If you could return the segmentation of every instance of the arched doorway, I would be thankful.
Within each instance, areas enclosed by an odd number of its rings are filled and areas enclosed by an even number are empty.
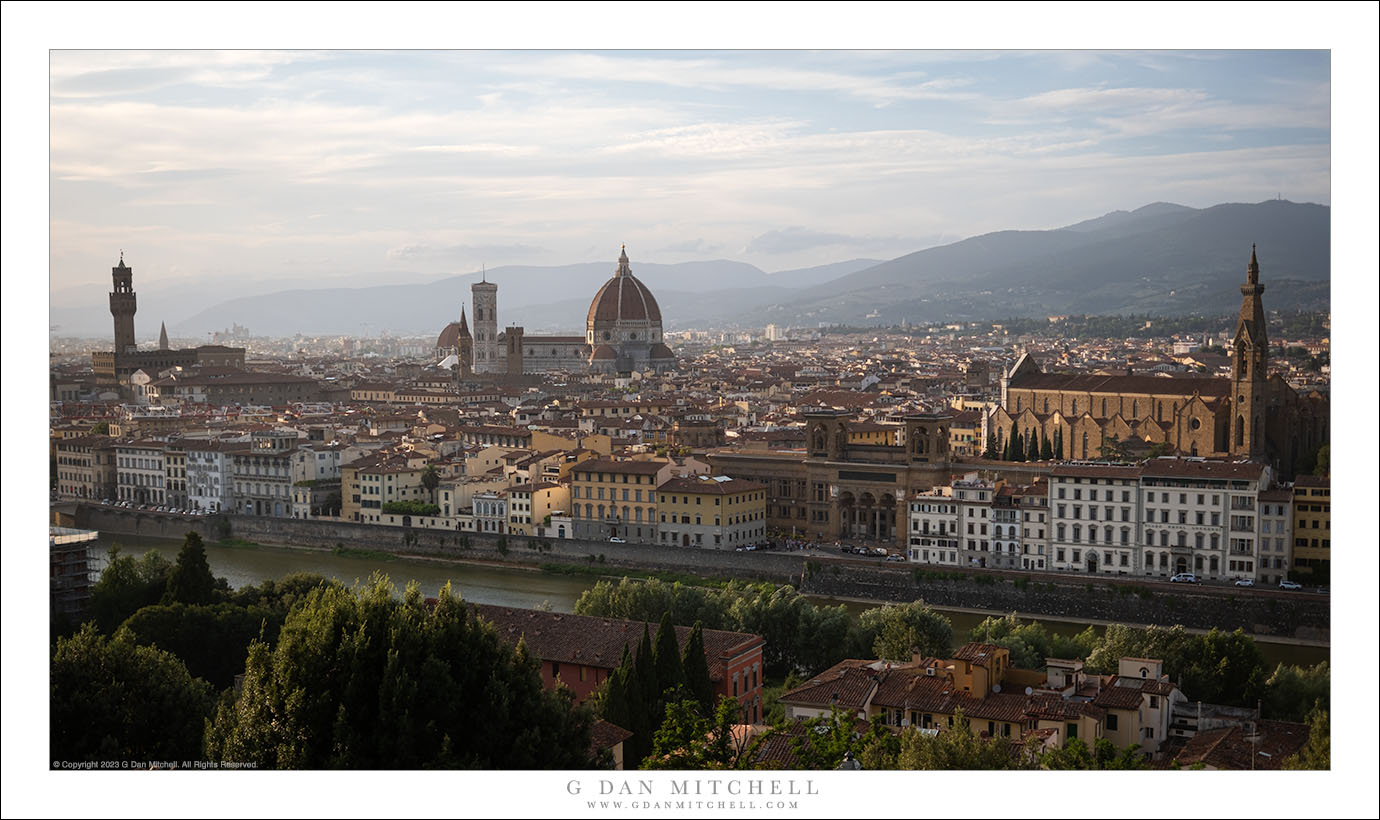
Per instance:
[[[853,537],[856,517],[856,501],[852,492],[845,491],[839,495],[839,525],[838,535],[845,538]]]
[[[1095,552],[1089,551],[1087,554],[1087,571],[1090,573],[1097,573],[1097,556]]]
[[[1188,572],[1188,563],[1186,557],[1179,557],[1175,559],[1175,573],[1179,574]]]
[[[876,520],[877,512],[876,501],[873,495],[865,492],[859,499],[857,514],[858,521],[854,533],[859,537],[870,539],[876,538]]]
[[[690,536],[687,532],[682,535],[682,546],[686,547],[690,546]]]

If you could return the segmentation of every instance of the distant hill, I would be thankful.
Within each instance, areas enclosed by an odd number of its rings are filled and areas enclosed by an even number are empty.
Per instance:
[[[1160,202],[1046,231],[998,231],[884,261],[860,259],[773,273],[730,259],[667,264],[632,261],[632,270],[658,298],[668,328],[821,324],[881,325],[1075,313],[1102,314],[1147,313],[1165,315],[1235,311],[1252,242],[1258,244],[1267,309],[1330,308],[1330,209],[1326,206],[1274,200],[1253,204],[1226,204],[1200,209]],[[262,335],[437,332],[469,303],[469,287],[481,274],[471,273],[427,282],[356,287],[273,289],[258,281],[233,299],[213,301],[190,283],[159,293],[140,291],[139,326],[147,336],[164,319],[173,336],[194,337],[238,323]],[[499,321],[525,326],[529,333],[581,332],[591,297],[617,266],[611,260],[551,267],[507,266],[486,271],[489,280],[499,283]],[[70,334],[86,327],[108,333],[110,321],[104,293],[68,302],[54,294],[51,322]],[[399,274],[378,274],[376,281],[398,281]]]
[[[1136,312],[1165,314],[1230,311],[1237,306],[1252,243],[1257,243],[1268,308],[1327,307],[1330,282],[1330,209],[1322,205],[1269,201],[1256,204],[1226,204],[1200,210],[1161,202],[1132,212],[1120,211],[1053,231],[1001,231],[910,254],[805,290],[795,298],[752,311],[759,322],[874,324],[1068,313],[1113,314]]]
[[[397,333],[439,332],[446,323],[458,318],[461,304],[469,305],[471,284],[481,279],[479,272],[419,284],[385,285],[362,288],[330,288],[283,290],[221,301],[167,325],[174,335],[195,335],[239,322],[256,334],[359,334],[366,325],[372,334],[385,329]],[[696,261],[670,265],[632,260],[632,272],[653,291],[670,326],[691,313],[711,319],[723,313],[726,305],[759,304],[788,298],[796,290],[874,265],[878,260],[861,259],[769,274],[752,265],[728,260]],[[583,333],[586,312],[596,291],[617,269],[613,261],[551,267],[507,266],[488,270],[483,276],[499,285],[499,322],[521,324],[531,333],[558,331]]]

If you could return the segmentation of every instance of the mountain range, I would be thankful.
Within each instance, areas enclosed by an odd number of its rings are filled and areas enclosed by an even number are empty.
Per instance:
[[[657,297],[667,328],[842,324],[868,326],[1063,314],[1176,314],[1234,312],[1252,243],[1257,244],[1268,309],[1330,308],[1330,207],[1273,200],[1254,204],[1225,204],[1199,209],[1164,202],[1109,214],[1050,231],[997,231],[888,260],[858,259],[769,274],[744,262],[719,260],[666,264],[633,261],[633,271]],[[608,261],[548,267],[510,266],[426,282],[350,287],[280,289],[264,283],[248,286],[238,295],[211,303],[192,283],[140,296],[141,339],[164,319],[172,335],[189,337],[241,323],[256,335],[401,334],[437,332],[469,303],[469,286],[483,276],[499,284],[499,322],[524,325],[530,333],[581,332],[591,297],[616,267]],[[104,293],[66,300],[55,294],[50,322],[63,326],[64,334],[110,332]],[[377,281],[399,281],[399,274],[379,274]]]

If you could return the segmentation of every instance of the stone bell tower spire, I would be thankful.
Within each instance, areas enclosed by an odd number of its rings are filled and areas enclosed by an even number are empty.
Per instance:
[[[113,288],[109,295],[110,310],[114,319],[114,352],[118,354],[132,351],[136,349],[134,325],[134,316],[137,310],[137,297],[132,285],[132,269],[125,264],[121,250],[119,264],[112,268]]]
[[[1265,438],[1263,433],[1268,355],[1268,344],[1262,298],[1264,286],[1259,283],[1259,267],[1254,244],[1245,282],[1240,287],[1243,298],[1233,342],[1232,363],[1233,406],[1232,411],[1230,452],[1234,455],[1256,457],[1264,455]]]

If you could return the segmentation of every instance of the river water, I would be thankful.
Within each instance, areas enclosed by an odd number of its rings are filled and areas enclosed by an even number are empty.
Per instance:
[[[354,557],[325,551],[285,547],[233,546],[206,543],[207,560],[214,575],[225,578],[234,589],[297,572],[312,572],[347,583],[366,582],[375,571],[387,575],[400,589],[415,579],[424,595],[434,596],[448,582],[468,602],[525,608],[548,606],[557,612],[573,612],[578,597],[599,579],[587,575],[569,576],[513,567],[447,563],[423,559]],[[1270,642],[1256,639],[1270,667],[1277,663],[1310,665],[1330,658],[1330,648]],[[182,544],[181,540],[101,533],[102,551],[118,543],[127,554],[139,555],[153,548],[173,562]],[[986,616],[978,613],[942,609],[952,622],[956,641],[961,642]],[[1053,633],[1070,635],[1083,631],[1088,624],[1038,618]],[[855,615],[873,604],[843,602]],[[831,605],[841,602],[820,598],[817,603]]]

